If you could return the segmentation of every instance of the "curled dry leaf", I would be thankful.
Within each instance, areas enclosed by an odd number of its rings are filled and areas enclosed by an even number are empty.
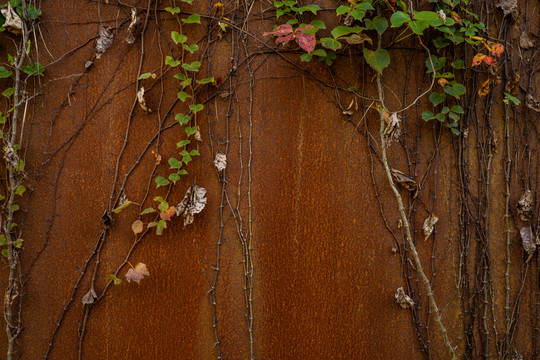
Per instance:
[[[144,225],[141,220],[136,220],[132,225],[132,230],[135,235],[136,235],[142,232],[143,230]]]
[[[432,214],[427,218],[426,218],[423,224],[423,229],[425,237],[426,241],[433,232],[435,224],[438,222],[439,218]]]
[[[176,215],[179,216],[182,214],[184,218],[184,226],[188,225],[192,223],[194,219],[194,214],[200,213],[204,208],[206,206],[207,202],[206,194],[207,190],[194,184],[190,186],[185,195],[183,199],[176,207]]]
[[[413,307],[415,303],[414,302],[408,295],[406,295],[402,287],[401,287],[396,290],[395,297],[397,303],[404,309]]]
[[[142,110],[146,113],[151,113],[152,111],[153,110],[149,109],[146,103],[144,95],[145,94],[145,90],[144,87],[141,87],[137,94],[137,99],[140,106]]]
[[[536,100],[531,94],[527,94],[526,99],[526,107],[536,112],[540,112],[540,101]]]
[[[90,290],[88,291],[86,295],[83,296],[82,301],[83,305],[89,305],[94,303],[95,299],[97,299],[97,295],[93,286],[92,286]]]
[[[536,240],[533,233],[533,231],[531,225],[523,227],[520,231],[521,238],[522,240],[522,244],[524,249],[530,257],[536,250]]]
[[[1,10],[2,15],[5,17],[5,22],[3,26],[6,29],[10,32],[14,34],[22,34],[23,28],[22,20],[12,7],[10,0],[7,3],[7,7]]]
[[[8,142],[5,146],[4,155],[4,157],[7,163],[16,168],[19,162],[19,158],[17,154],[12,145]]]
[[[384,110],[384,118],[387,125],[384,131],[384,136],[389,145],[393,139],[398,139],[401,134],[401,128],[400,124],[401,120],[396,112],[391,115],[387,115],[389,114]]]
[[[112,32],[110,27],[106,27],[100,26],[99,31],[99,37],[96,44],[96,58],[99,59],[106,50],[112,45],[114,36]]]
[[[524,360],[523,356],[516,350],[514,350],[514,352],[512,356],[512,360]]]
[[[198,129],[194,135],[195,140],[199,141],[197,142],[202,142],[202,138],[199,130]]]
[[[414,180],[410,178],[405,175],[401,171],[393,169],[391,169],[391,173],[395,181],[408,190],[415,190],[417,186],[417,184]]]
[[[131,22],[127,30],[128,34],[126,38],[126,42],[129,44],[133,44],[135,41],[138,34],[140,30],[142,21],[141,20],[137,15],[137,11],[136,8],[132,8],[131,13]]]
[[[492,81],[491,78],[488,78],[487,80],[482,83],[478,91],[478,95],[481,96],[485,96],[489,93],[491,81]]]
[[[226,168],[227,164],[227,159],[225,154],[218,152],[215,157],[214,163],[218,171],[220,172]]]
[[[533,47],[534,45],[529,32],[525,31],[523,31],[520,37],[519,44],[521,48],[525,49],[529,49]]]
[[[533,196],[531,191],[530,190],[526,190],[523,194],[521,198],[516,205],[518,214],[521,220],[527,222],[531,220],[532,219],[533,201]]]
[[[143,276],[148,276],[150,275],[148,271],[147,266],[143,263],[139,263],[134,267],[136,268],[130,268],[125,275],[127,281],[129,282],[133,281],[139,283],[140,285],[140,281],[145,277]]]
[[[517,12],[517,6],[518,1],[516,0],[501,0],[495,5],[499,8],[501,8],[504,13],[505,16]]]

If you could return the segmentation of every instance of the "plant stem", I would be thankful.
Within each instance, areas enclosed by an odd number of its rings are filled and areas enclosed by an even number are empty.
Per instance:
[[[451,360],[456,360],[455,352],[448,337],[446,329],[442,323],[439,310],[435,300],[430,282],[424,271],[411,234],[409,222],[406,213],[402,198],[393,180],[390,168],[388,164],[387,155],[387,146],[384,133],[386,123],[384,117],[384,95],[381,80],[381,72],[377,71],[376,78],[379,101],[381,106],[380,113],[380,133],[382,160],[390,187],[394,193],[405,232],[407,242],[415,263],[416,269],[422,280],[426,288],[431,309],[434,314],[435,320],[439,327],[443,337],[446,346],[451,356]],[[378,49],[381,48],[381,37],[379,34],[378,41]]]

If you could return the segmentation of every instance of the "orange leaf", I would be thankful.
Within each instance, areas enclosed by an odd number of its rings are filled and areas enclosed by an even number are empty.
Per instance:
[[[479,53],[475,55],[472,61],[472,67],[480,65],[486,56],[487,55],[481,54],[483,53]]]
[[[453,12],[450,12],[451,17],[454,21],[460,25],[463,25],[462,21],[460,17],[456,12],[452,11]]]
[[[500,44],[497,43],[492,45],[490,51],[492,55],[496,55],[494,56],[500,57],[504,51],[504,46],[501,44]]]
[[[176,209],[173,205],[166,210],[160,213],[160,218],[164,220],[169,220],[175,213]]]
[[[448,83],[448,80],[444,78],[440,78],[438,81],[439,85],[443,87]]]
[[[485,56],[483,59],[484,62],[488,65],[493,66],[491,67],[496,67],[497,65],[496,59],[492,57],[488,56]]]
[[[492,79],[488,79],[482,83],[479,90],[478,91],[478,95],[481,96],[485,96],[489,93],[491,80]]]
[[[134,233],[136,235],[142,232],[143,230],[143,225],[142,221],[138,220],[136,220],[132,225],[132,230]]]

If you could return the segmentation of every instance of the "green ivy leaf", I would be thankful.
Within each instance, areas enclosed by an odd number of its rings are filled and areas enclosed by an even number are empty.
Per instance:
[[[340,5],[336,10],[336,14],[338,15],[342,15],[347,13],[351,11],[351,9],[350,7],[345,5]]]
[[[456,113],[459,114],[464,114],[464,111],[462,107],[458,105],[454,105],[453,107],[452,105],[451,111]]]
[[[138,80],[142,80],[147,79],[151,77],[154,79],[156,78],[156,74],[154,73],[144,73],[139,76]]]
[[[177,143],[177,148],[184,147],[190,144],[192,142],[189,140],[182,140]]]
[[[184,169],[180,169],[182,170],[178,171],[178,174],[181,175],[186,175],[189,173]]]
[[[465,69],[465,64],[463,60],[459,59],[451,63],[451,66],[456,69]]]
[[[194,0],[180,0],[183,2],[187,3],[191,5],[193,1]]]
[[[360,21],[364,18],[365,14],[365,11],[363,10],[357,9],[350,11],[350,16],[356,20]]]
[[[196,80],[197,83],[199,84],[203,84],[214,83],[215,81],[214,77],[210,77],[208,78],[204,78],[200,80]]]
[[[185,50],[191,53],[193,53],[199,49],[198,45],[197,44],[193,44],[189,45],[190,46],[184,44],[183,47]]]
[[[352,33],[360,33],[361,31],[365,29],[366,28],[360,27],[339,26],[338,26],[332,30],[331,33],[334,39],[338,38],[345,35]]]
[[[384,49],[378,49],[375,51],[365,48],[363,50],[364,57],[369,65],[378,72],[382,72],[384,68],[386,68],[390,63],[390,57],[388,52]]]
[[[466,91],[466,89],[464,85],[457,83],[459,84],[450,85],[446,85],[444,88],[444,89],[446,93],[459,99],[459,97],[465,93]]]
[[[21,185],[19,185],[16,189],[15,194],[18,195],[23,196],[23,195],[26,190],[25,186]]]
[[[308,62],[312,60],[312,58],[313,54],[309,53],[305,53],[300,56],[301,61],[303,61]]]
[[[178,173],[171,173],[168,177],[169,180],[175,184],[179,179],[180,181],[180,175],[179,177]]]
[[[161,176],[158,176],[155,180],[156,184],[158,189],[159,187],[169,185],[170,182],[165,178]]]
[[[326,48],[333,50],[337,50],[342,48],[342,44],[338,41],[334,39],[327,37],[320,39],[321,45]]]
[[[0,78],[7,78],[11,76],[12,75],[12,71],[7,70],[5,67],[1,66],[0,67]]]
[[[180,91],[177,95],[178,98],[183,102],[185,102],[188,98],[192,98],[190,97],[192,96],[183,91]]]
[[[190,64],[185,64],[187,63],[182,64],[182,67],[187,70],[189,71],[196,72],[198,71],[201,64],[199,61],[195,61]]]
[[[194,149],[192,150],[191,150],[189,154],[192,156],[200,156],[200,154],[198,150]]]
[[[453,112],[449,112],[448,116],[449,116],[452,120],[457,121],[460,119],[460,116],[457,114]]]
[[[368,10],[375,10],[371,3],[371,0],[369,1],[363,1],[363,2],[356,5],[355,8],[356,8],[367,11]]]
[[[383,17],[377,16],[372,19],[367,19],[365,20],[366,28],[372,30],[376,30],[379,34],[383,34],[384,32],[388,27],[388,21]]]
[[[179,74],[175,74],[174,77],[175,79],[182,80],[186,80],[187,78],[187,76],[183,73],[177,73]]]
[[[108,276],[108,279],[112,281],[113,281],[114,285],[120,285],[122,281],[113,274],[112,274]]]
[[[169,206],[168,202],[164,201],[159,204],[158,209],[162,212],[168,209],[169,207]]]
[[[446,94],[444,93],[440,93],[434,92],[430,94],[429,99],[432,102],[433,106],[436,106],[446,100]]]
[[[405,23],[411,21],[410,16],[406,13],[402,11],[395,11],[390,18],[390,20],[392,27],[400,27]]]
[[[199,111],[203,110],[204,106],[203,104],[195,104],[197,105],[191,104],[189,107],[192,112],[195,113]]]
[[[174,31],[171,32],[171,37],[173,41],[177,44],[181,43],[182,44],[186,42],[187,40],[187,36]]]
[[[198,131],[198,127],[196,126],[192,127],[185,127],[185,131],[188,137],[194,134]]]
[[[421,11],[414,14],[415,21],[416,20],[425,22],[434,27],[439,26],[443,24],[443,22],[438,13],[431,11]]]
[[[182,163],[180,161],[173,157],[170,157],[168,161],[171,170],[172,169],[180,169],[182,167]]]
[[[430,58],[426,59],[425,63],[427,68],[427,73],[432,73],[434,69],[436,71],[440,69],[445,65],[446,59],[445,57],[436,58],[438,57],[434,55],[431,55]],[[433,66],[432,68],[432,64],[433,62]]]
[[[180,86],[182,86],[184,88],[191,85],[192,82],[192,78],[186,78],[186,79],[180,82]]]
[[[439,113],[435,115],[435,117],[438,121],[443,122],[445,119],[445,115],[441,113]]]
[[[426,111],[422,113],[422,119],[427,121],[428,120],[434,119],[435,117],[433,113],[434,112],[428,111]]]
[[[163,230],[168,227],[165,220],[159,220],[159,222],[157,224],[156,231],[156,235],[162,235]]]
[[[315,15],[317,15],[317,11],[323,10],[317,5],[315,4],[309,4],[301,7],[300,7],[298,12],[301,14],[302,14],[306,11],[312,12]]]
[[[180,65],[181,61],[173,60],[175,59],[170,56],[167,56],[165,60],[165,64],[170,66],[173,67],[178,67],[176,66]]]
[[[182,125],[186,124],[191,120],[191,116],[180,113],[175,115],[175,120],[177,120],[180,125]]]
[[[327,56],[327,52],[323,49],[317,49],[310,54],[315,55],[321,57],[325,57]]]
[[[24,171],[25,164],[23,160],[21,159],[19,159],[17,165],[15,166],[15,170],[18,171]]]
[[[175,8],[169,7],[165,7],[165,9],[163,10],[165,10],[172,14],[176,14],[180,13],[180,8],[178,7],[173,7]]]
[[[415,34],[422,35],[424,30],[428,28],[430,24],[424,21],[409,21],[408,24],[411,29]]]
[[[200,23],[200,15],[196,14],[193,14],[186,18],[181,19],[183,23],[188,24],[196,23]]]
[[[310,24],[316,28],[321,29],[326,29],[326,26],[324,22],[320,20],[313,20]]]
[[[45,67],[42,65],[38,63],[33,63],[26,66],[22,66],[21,69],[23,72],[29,75],[37,75],[42,76],[45,71]]]
[[[152,213],[156,212],[156,211],[153,207],[149,207],[145,209],[141,212],[141,215]]]

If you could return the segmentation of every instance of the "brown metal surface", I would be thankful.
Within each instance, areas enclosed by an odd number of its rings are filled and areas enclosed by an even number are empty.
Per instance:
[[[220,215],[222,187],[213,163],[213,152],[228,150],[227,193],[233,208],[240,200],[240,212],[247,230],[251,202],[253,229],[253,320],[254,352],[257,359],[422,359],[410,312],[396,305],[393,294],[403,283],[403,266],[399,255],[391,250],[396,245],[381,216],[381,203],[392,230],[401,238],[396,206],[380,164],[372,158],[366,138],[355,129],[356,121],[364,122],[378,140],[376,112],[362,120],[358,112],[352,126],[335,103],[333,90],[325,87],[278,56],[259,55],[248,58],[256,72],[252,89],[243,52],[236,65],[229,56],[236,45],[226,39],[207,48],[214,67],[203,71],[227,79],[232,66],[238,66],[237,93],[229,98],[214,97],[205,105],[207,112],[198,120],[201,130],[200,158],[188,165],[189,176],[180,180],[169,195],[171,205],[179,202],[192,182],[208,189],[208,205],[191,226],[183,227],[181,219],[175,217],[162,236],[148,235],[130,256],[130,263],[147,263],[151,275],[139,284],[114,285],[92,310],[86,323],[81,299],[89,289],[95,263],[93,259],[54,340],[50,359],[93,359],[216,359],[214,325],[218,332],[223,359],[249,359],[250,347],[247,325],[243,250],[229,205],[225,205],[225,215]],[[18,342],[21,359],[44,359],[55,325],[72,296],[73,288],[103,229],[101,217],[107,207],[136,91],[135,84],[139,68],[141,41],[129,46],[124,40],[126,25],[117,31],[112,47],[85,72],[85,63],[92,58],[100,14],[102,22],[115,27],[129,18],[129,7],[94,2],[43,2],[39,61],[50,65],[41,84],[42,93],[32,104],[25,134],[28,148],[26,155],[31,193],[20,216],[25,245],[21,260],[26,278],[22,316],[24,330]],[[434,255],[434,287],[451,339],[461,346],[461,319],[456,294],[455,270],[459,266],[458,237],[459,192],[455,184],[459,175],[451,153],[455,141],[446,133],[441,139],[436,180],[430,178],[424,185],[438,198],[436,212],[439,216],[436,243],[425,242],[419,232],[419,250],[431,274],[430,256]],[[118,178],[122,181],[156,131],[179,90],[170,70],[161,80],[144,82],[152,115],[136,109],[130,125],[128,143],[120,162]],[[185,137],[180,127],[170,128],[150,147],[164,157],[154,173],[155,158],[149,150],[138,167],[129,176],[125,194],[132,202],[142,202],[148,186],[151,194],[141,208],[151,205],[153,196],[166,194],[165,188],[155,189],[154,176],[168,173],[167,157],[177,154],[175,143]],[[137,217],[139,206],[132,206],[115,216],[100,255],[95,289],[100,294],[135,240],[130,225]],[[152,5],[151,18],[145,33],[142,72],[159,72],[174,43],[168,40],[171,31],[180,28],[176,19]],[[493,290],[498,300],[504,301],[504,197],[501,190],[495,190],[491,219],[493,238]],[[338,60],[336,79],[366,87],[366,94],[375,97],[371,71],[345,58]],[[417,149],[418,162],[426,165],[432,156],[433,136],[431,125],[409,126],[411,140],[418,131],[426,138]],[[404,90],[404,62],[385,71],[385,84],[400,96]],[[209,293],[214,280],[221,221],[224,225],[216,294],[217,324],[213,320],[213,309]],[[494,153],[492,189],[504,189],[503,152]],[[532,351],[528,325],[517,331],[515,345],[528,360]],[[523,289],[526,306],[519,324],[526,324],[533,316],[528,306],[537,288],[532,278]],[[445,359],[447,354],[433,322],[430,326],[433,359]],[[391,145],[390,161],[405,171],[408,165],[399,144]],[[522,260],[518,243],[513,254],[513,288],[518,287]],[[306,64],[310,72],[330,83],[330,74],[323,64]],[[502,140],[502,105],[492,109],[497,138]],[[421,209],[413,218],[419,230],[427,212]],[[388,92],[388,106],[394,110],[403,105]],[[83,347],[80,351],[79,328],[86,326]],[[255,24],[251,29],[262,40],[263,27]],[[250,50],[255,52],[262,44],[249,38]],[[411,78],[416,88],[425,78]],[[405,121],[417,121],[413,110]],[[413,65],[424,67],[424,56]],[[286,57],[298,63],[297,53]],[[147,2],[138,2],[142,14]],[[156,26],[155,16],[159,16],[161,28]],[[249,169],[250,145],[253,159]],[[248,170],[252,176],[250,194]],[[341,99],[346,106],[352,98]]]

